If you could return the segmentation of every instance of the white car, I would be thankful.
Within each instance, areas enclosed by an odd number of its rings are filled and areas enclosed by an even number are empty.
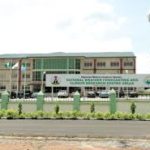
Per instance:
[[[60,98],[67,98],[69,95],[67,91],[65,90],[60,90],[57,95],[59,99]]]
[[[99,95],[100,98],[109,98],[109,91],[101,91],[101,93]]]

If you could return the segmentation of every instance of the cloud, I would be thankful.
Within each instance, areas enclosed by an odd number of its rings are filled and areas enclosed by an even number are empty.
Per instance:
[[[149,73],[149,67],[150,61],[149,57],[150,59],[150,54],[149,53],[137,52],[139,53],[135,53],[137,58],[137,64],[136,69],[137,67],[137,73],[142,74]]]
[[[85,52],[89,51],[93,52],[102,51],[127,51],[132,50],[132,42],[131,38],[127,35],[125,31],[123,33],[124,26],[127,21],[126,17],[116,14],[115,9],[112,5],[108,3],[95,0],[41,0],[12,0],[6,0],[4,1],[0,1],[0,36],[1,46],[0,44],[1,53],[29,53],[52,52],[56,51],[75,52]]]

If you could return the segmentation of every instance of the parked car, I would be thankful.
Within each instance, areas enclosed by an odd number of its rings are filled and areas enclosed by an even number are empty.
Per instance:
[[[116,92],[116,96],[120,98],[123,97],[125,97],[125,95],[124,91],[120,91],[118,92],[120,93]]]
[[[101,92],[102,91],[96,91],[96,96],[98,96],[99,98],[99,96]]]
[[[69,97],[69,95],[67,91],[65,90],[60,90],[57,95],[59,99],[60,98],[65,98]]]
[[[88,91],[87,96],[87,97],[91,98],[95,98],[96,96],[95,92],[93,91]]]
[[[128,96],[131,97],[138,97],[138,93],[134,91],[130,91],[132,92],[129,92]]]
[[[31,98],[32,92],[29,90],[25,90],[27,91],[19,91],[17,94],[17,91],[11,91],[10,96],[11,99],[20,98],[25,98],[23,97],[27,98]]]
[[[37,98],[37,96],[39,92],[34,92],[31,94],[31,98]]]
[[[100,98],[109,98],[109,92],[107,91],[101,91],[99,95]]]
[[[17,98],[17,95],[15,91],[11,91],[13,92],[8,92],[10,96],[11,99]]]

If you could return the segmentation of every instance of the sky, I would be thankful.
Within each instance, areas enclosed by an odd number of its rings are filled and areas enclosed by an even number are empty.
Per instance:
[[[148,74],[150,73],[150,23],[148,20],[148,15],[150,12],[150,0],[0,0],[0,54],[15,53],[40,53],[63,52],[129,52],[127,51],[134,52],[137,58],[137,73]]]

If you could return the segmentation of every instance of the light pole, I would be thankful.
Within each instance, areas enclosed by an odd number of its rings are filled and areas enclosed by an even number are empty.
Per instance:
[[[129,91],[127,86],[127,88],[127,99],[128,97],[128,93]],[[128,74],[128,70],[125,70],[125,73]]]
[[[44,80],[44,76],[46,72],[42,72],[42,78],[41,89],[42,93],[43,92]]]

